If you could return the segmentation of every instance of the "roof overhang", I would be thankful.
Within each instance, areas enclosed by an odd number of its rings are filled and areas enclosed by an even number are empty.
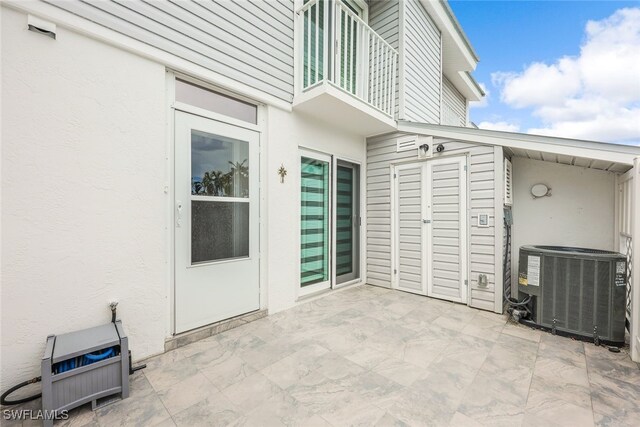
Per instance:
[[[445,75],[464,97],[469,101],[481,101],[485,94],[483,90],[472,76],[467,71],[461,71],[449,75],[445,74]]]
[[[593,160],[614,165],[633,166],[635,158],[640,158],[640,147],[600,142],[516,133],[472,128],[448,126],[400,121],[397,129],[402,132],[421,134],[466,142],[506,147],[514,151],[547,153],[552,155],[574,157]],[[613,166],[605,169],[612,170]]]
[[[443,54],[442,67],[443,73],[469,101],[479,101],[484,96],[483,92],[469,73],[475,69],[479,60],[477,55],[446,0],[420,0],[426,10],[431,17],[441,33]]]
[[[454,15],[447,2],[442,0],[420,0],[423,5],[441,32],[442,36],[443,48],[452,62],[460,65],[457,70],[473,71],[479,60],[479,59],[472,46]]]

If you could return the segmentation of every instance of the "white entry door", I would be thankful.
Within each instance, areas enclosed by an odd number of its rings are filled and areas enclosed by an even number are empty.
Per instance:
[[[435,159],[420,163],[396,166],[394,173],[395,187],[395,240],[394,284],[398,289],[447,300],[467,303],[467,201],[466,156],[456,156]]]
[[[175,128],[175,331],[179,333],[259,309],[259,180],[259,133],[228,124],[181,112],[176,112]]]

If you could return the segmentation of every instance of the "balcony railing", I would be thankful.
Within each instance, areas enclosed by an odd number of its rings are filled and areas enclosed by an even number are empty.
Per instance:
[[[382,38],[357,15],[340,1],[318,0],[310,0],[297,11],[298,28],[303,36],[299,38],[299,55],[301,62],[297,70],[301,91],[305,92],[326,81],[367,103],[393,119],[395,110],[396,65],[398,61],[398,52]]]

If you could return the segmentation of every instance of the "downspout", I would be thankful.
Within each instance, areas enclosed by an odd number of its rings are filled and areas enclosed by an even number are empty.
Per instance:
[[[631,279],[631,300],[632,314],[631,312],[630,349],[631,357],[634,362],[640,362],[640,243],[640,157],[635,157],[634,162],[632,184],[631,225],[632,243],[632,263],[633,267]]]

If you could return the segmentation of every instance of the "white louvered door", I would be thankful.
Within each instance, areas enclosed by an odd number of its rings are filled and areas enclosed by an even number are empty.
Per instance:
[[[426,162],[396,166],[394,179],[395,183],[394,232],[395,257],[394,262],[394,285],[397,289],[461,303],[467,303],[467,197],[466,156],[456,156],[433,159]]]
[[[426,271],[424,247],[424,243],[426,236],[426,230],[422,223],[425,213],[425,202],[423,195],[425,173],[423,164],[410,164],[396,167],[394,176],[395,184],[395,241],[396,253],[394,271],[395,287],[404,291],[426,295],[425,275]]]
[[[463,303],[467,303],[467,288],[465,281],[467,274],[467,225],[466,216],[467,194],[466,173],[465,169],[466,157],[462,156],[440,158],[432,160],[427,163],[427,179],[429,183],[428,208],[430,212],[430,222],[428,226],[428,269],[428,296]]]

